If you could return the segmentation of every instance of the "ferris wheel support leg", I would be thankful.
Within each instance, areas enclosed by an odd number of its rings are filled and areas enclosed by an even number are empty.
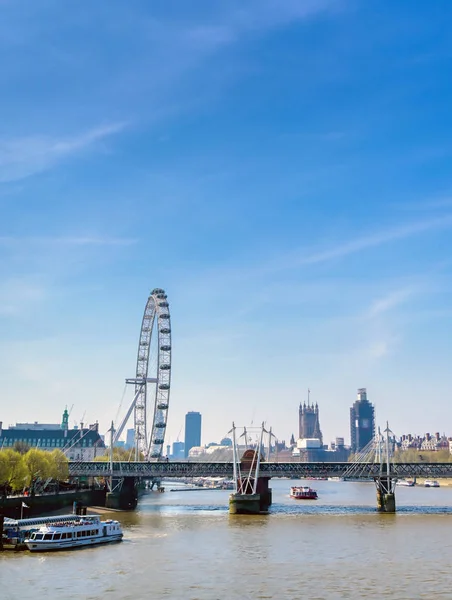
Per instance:
[[[121,424],[116,432],[113,442],[116,443],[119,439],[119,438],[122,433],[135,406],[138,397],[141,391],[142,387],[140,387],[138,391],[137,391],[127,412]]]

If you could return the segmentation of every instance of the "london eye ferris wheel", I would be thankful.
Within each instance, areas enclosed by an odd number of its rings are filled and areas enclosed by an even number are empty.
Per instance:
[[[171,376],[171,320],[168,300],[165,291],[160,288],[154,288],[148,297],[142,320],[138,348],[136,366],[136,376],[132,379],[126,379],[126,383],[134,385],[135,389],[135,396],[123,421],[115,433],[114,442],[118,440],[132,412],[134,421],[134,436],[136,461],[141,454],[146,459],[159,459],[162,455],[166,429],[170,394]]]

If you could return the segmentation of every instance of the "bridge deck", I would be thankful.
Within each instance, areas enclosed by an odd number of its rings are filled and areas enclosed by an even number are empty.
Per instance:
[[[176,462],[113,462],[113,471],[111,471],[109,462],[69,462],[69,473],[71,477],[93,476],[100,477],[131,477],[144,479],[163,478],[206,477],[226,477],[231,478],[233,474],[233,464],[228,462],[190,462],[186,461]],[[346,462],[315,462],[311,463],[281,462],[261,463],[260,472],[263,477],[350,477],[364,479],[371,479],[380,474],[380,463],[365,463],[358,465]],[[447,477],[452,477],[452,463],[422,463],[397,463],[391,465],[392,473],[396,478],[420,478],[437,479]]]

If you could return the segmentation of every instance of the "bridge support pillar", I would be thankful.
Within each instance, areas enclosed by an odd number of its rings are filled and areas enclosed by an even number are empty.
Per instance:
[[[260,466],[263,459],[261,452],[250,448],[246,449],[238,462],[238,456],[239,456],[235,433],[235,427],[233,423],[233,466],[235,489],[236,491],[229,496],[229,514],[267,514],[272,501],[272,493],[269,487],[269,476],[264,476],[260,475]],[[262,448],[264,425],[262,425],[259,444],[256,448]],[[244,432],[246,436],[246,430]]]
[[[105,504],[107,508],[111,508],[123,510],[133,510],[137,507],[138,497],[136,479],[132,477],[125,477],[121,480],[113,479],[112,487],[111,491],[106,493],[106,500]]]
[[[377,493],[377,509],[379,512],[390,513],[396,513],[395,490],[395,480],[390,476],[381,476],[375,478],[375,481]]]
[[[260,512],[267,512],[272,503],[272,491],[269,485],[270,478],[266,477],[259,477],[257,482],[257,486],[256,490],[260,497]]]

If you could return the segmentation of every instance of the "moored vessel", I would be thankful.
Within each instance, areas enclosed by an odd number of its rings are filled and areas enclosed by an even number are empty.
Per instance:
[[[397,479],[396,485],[401,486],[409,487],[413,487],[415,486],[415,482],[414,480],[400,479],[398,481]]]
[[[93,516],[75,516],[65,522],[50,522],[46,523],[31,533],[25,541],[26,546],[31,552],[60,550],[101,544],[119,541],[123,539],[123,534],[120,523],[115,520],[111,520],[101,521],[99,516]]]
[[[438,481],[434,480],[425,480],[424,483],[424,487],[436,487],[434,488],[440,487],[440,485]]]
[[[318,499],[317,491],[307,486],[292,486],[290,489],[290,497],[296,499],[313,500]]]

